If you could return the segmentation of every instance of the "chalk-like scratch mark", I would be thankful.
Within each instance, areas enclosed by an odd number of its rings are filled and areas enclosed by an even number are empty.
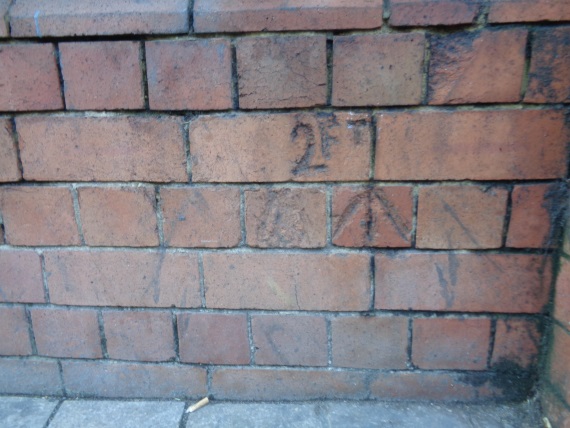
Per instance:
[[[375,193],[374,195],[384,209],[387,216],[390,221],[393,225],[397,232],[400,237],[406,241],[409,241],[409,237],[407,236],[410,231],[410,226],[406,224],[405,220],[401,217],[396,208],[389,200],[382,189],[376,189]]]
[[[479,244],[478,240],[473,235],[470,230],[466,227],[458,216],[454,209],[448,204],[444,201],[442,200],[444,211],[447,212],[460,227],[467,236],[473,243],[474,244],[478,246]]]
[[[453,306],[455,299],[455,288],[457,284],[457,276],[459,265],[459,261],[455,253],[449,253],[448,260],[447,273],[449,277],[449,282],[447,279],[442,267],[436,263],[435,265],[441,290],[441,295],[445,300],[447,310]]]
[[[37,10],[34,15],[34,19],[36,34],[36,36],[41,38],[42,36],[41,30],[40,29],[39,18],[40,14],[40,10]]]

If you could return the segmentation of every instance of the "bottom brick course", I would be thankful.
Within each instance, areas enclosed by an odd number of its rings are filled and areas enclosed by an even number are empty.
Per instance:
[[[39,359],[0,359],[0,394],[18,394],[41,395],[50,395],[59,396],[63,393],[57,362]]]

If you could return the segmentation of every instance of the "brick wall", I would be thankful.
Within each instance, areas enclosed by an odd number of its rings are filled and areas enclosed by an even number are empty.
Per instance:
[[[566,192],[570,63],[570,3],[560,0],[431,0],[299,0],[291,1],[183,0],[92,2],[88,0],[0,0],[0,143],[0,356],[0,393],[111,397],[196,397],[208,394],[217,399],[276,400],[331,398],[366,399],[424,399],[474,401],[523,399],[533,393],[544,331],[549,319],[552,269]]]

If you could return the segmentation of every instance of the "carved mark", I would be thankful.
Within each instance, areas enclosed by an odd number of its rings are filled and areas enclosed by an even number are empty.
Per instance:
[[[316,142],[313,127],[307,123],[298,122],[292,130],[291,133],[291,139],[294,144],[298,144],[305,147],[305,151],[300,160],[296,161],[296,165],[292,170],[293,175],[298,175],[310,172],[317,172],[326,171],[327,167],[324,163],[314,163],[315,151],[315,146]],[[322,150],[322,143],[321,145],[321,152]]]
[[[441,288],[441,294],[446,303],[446,309],[452,308],[455,300],[455,288],[457,284],[457,273],[459,265],[459,261],[455,253],[449,253],[448,255],[447,272],[448,280],[441,265],[437,263],[435,265],[438,276],[438,280]]]
[[[365,133],[366,130],[369,130],[368,120],[364,119],[357,120],[348,120],[347,123],[349,129],[352,129],[354,141],[355,145],[359,145],[363,143],[363,141],[367,140]]]
[[[408,235],[410,231],[411,227],[401,216],[396,208],[386,195],[382,189],[375,189],[374,195],[378,201],[384,209],[384,212],[394,227],[399,236],[405,241],[409,242],[409,238]]]
[[[479,246],[478,240],[475,237],[471,232],[463,223],[453,208],[443,200],[442,200],[444,211],[447,212],[460,227],[472,243],[478,246]]]

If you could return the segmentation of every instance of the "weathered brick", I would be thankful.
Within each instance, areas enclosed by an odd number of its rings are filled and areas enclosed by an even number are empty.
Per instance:
[[[28,323],[25,312],[23,307],[0,307],[0,355],[28,355],[32,353],[30,338],[28,330]]]
[[[123,41],[115,42],[95,42],[63,43],[59,45],[66,105],[67,109],[76,110],[103,110],[126,109],[144,109],[144,100],[142,88],[142,73],[139,61],[140,51],[140,46],[139,42]]]
[[[9,37],[10,29],[9,29],[7,13],[12,2],[11,0],[0,0],[0,38],[4,38]]]
[[[129,187],[125,186],[120,188],[98,187],[79,187],[78,193],[81,221],[83,228],[85,243],[91,246],[158,246],[157,221],[155,211],[155,192],[153,187],[146,186]]]
[[[542,387],[540,393],[541,406],[543,410],[543,414],[548,417],[548,419],[552,427],[559,428],[570,428],[570,411],[567,404],[562,402],[550,389],[549,387]]]
[[[428,97],[430,104],[456,104],[506,102],[516,102],[520,100],[525,60],[525,50],[528,31],[521,29],[514,30],[466,32],[432,38],[429,72]]]
[[[60,90],[60,84],[53,44],[10,44],[0,46],[0,88],[0,111],[51,110],[63,109],[63,102]]]
[[[326,366],[328,361],[327,332],[326,321],[324,317],[317,316],[269,315],[253,316],[251,321],[253,338],[255,349],[255,364],[262,365],[309,366]]]
[[[212,393],[215,399],[262,400],[271,401],[321,399],[361,399],[366,397],[365,380],[366,374],[359,371],[342,372],[334,371],[299,370],[235,369],[215,369],[212,380]]]
[[[224,110],[232,107],[231,82],[231,54],[230,41],[223,39],[203,39],[195,40],[155,41],[146,43],[147,72],[150,108],[154,110]]]
[[[103,311],[103,322],[109,358],[125,360],[148,361],[163,361],[175,359],[174,340],[174,333],[171,312],[114,311]]]
[[[247,38],[238,39],[236,44],[237,60],[237,68],[239,79],[239,107],[247,109],[270,108],[309,107],[325,104],[327,95],[326,44],[326,36],[275,36],[273,37]]]
[[[7,243],[15,245],[80,245],[80,239],[74,211],[71,193],[69,188],[55,187],[43,187],[18,186],[0,188],[0,211],[2,215],[5,229]]]
[[[404,317],[344,317],[332,319],[332,362],[334,366],[379,369],[405,369],[407,360],[407,341],[408,319]]]
[[[367,310],[370,302],[369,288],[369,257],[364,254],[337,254],[327,255],[321,254],[289,253],[208,253],[203,257],[207,307],[234,309],[255,308],[260,309],[354,311]]]
[[[161,188],[160,193],[163,220],[163,229],[165,245],[176,247],[205,247],[209,248],[224,247],[233,247],[239,244],[241,239],[240,220],[240,197],[238,188],[208,188]]]
[[[18,164],[18,153],[12,136],[13,130],[12,124],[10,120],[5,118],[0,118],[0,182],[6,182],[17,181],[21,179],[21,173]]]
[[[197,307],[201,305],[199,290],[199,279],[197,257],[192,254],[157,251],[150,252],[130,251],[54,251],[45,252],[45,262],[51,301],[56,304],[102,306]]]
[[[411,33],[407,34],[388,34],[345,36],[335,37],[334,42],[332,104],[336,106],[379,106],[419,104],[422,100],[422,79],[425,44],[425,35],[421,33]]]
[[[482,111],[444,111],[384,113],[377,116],[377,130],[375,178],[381,180],[459,180],[463,179],[486,180],[540,179],[563,177],[566,171],[566,151],[565,146],[570,134],[565,124],[564,112],[557,110],[486,110]]]
[[[419,189],[416,245],[419,248],[454,249],[460,248],[471,249],[500,248],[502,244],[502,236],[507,206],[508,191],[503,188],[486,188],[478,186],[435,186],[423,187]]]
[[[563,258],[560,258],[560,266],[555,287],[554,310],[554,317],[569,329],[570,329],[570,262]]]
[[[206,370],[202,368],[171,364],[142,364],[118,362],[73,361],[62,361],[64,383],[69,396],[119,398],[179,398],[204,396],[207,392],[206,383]]]
[[[250,351],[247,328],[247,320],[245,314],[237,315],[201,313],[199,314],[178,314],[178,328],[180,344],[180,360],[184,362],[208,364],[250,364]]]
[[[76,310],[62,309],[32,308],[30,311],[38,354],[53,357],[76,358],[102,358],[101,341],[96,310]]]
[[[154,182],[187,181],[187,175],[181,122],[178,118],[162,116],[134,116],[119,115],[102,117],[62,116],[55,117],[43,116],[20,116],[16,120],[25,179],[41,181],[148,181]]]
[[[570,28],[547,28],[536,31],[533,36],[532,47],[532,56],[529,73],[529,80],[524,102],[538,103],[565,102],[570,102]],[[570,21],[570,6],[568,6],[568,18]]]
[[[412,359],[414,364],[423,369],[445,369],[482,370],[486,368],[491,323],[489,319],[422,318],[413,320]]]
[[[334,245],[349,247],[410,247],[411,243],[413,208],[412,188],[407,186],[360,187],[338,187],[333,190],[332,213],[332,241]]]
[[[497,321],[493,352],[491,362],[492,366],[505,369],[512,369],[513,365],[524,370],[537,365],[541,338],[537,322],[533,320],[521,319],[502,319]]]
[[[523,313],[537,313],[543,310],[548,301],[550,285],[550,258],[545,256],[518,254],[459,254],[451,252],[431,254],[422,253],[378,254],[375,260],[376,276],[375,307],[379,309],[481,312]]]
[[[40,257],[36,252],[28,250],[0,250],[0,302],[7,302],[41,303],[45,301],[43,285],[42,270]]]
[[[474,22],[480,8],[481,3],[475,0],[391,0],[389,5],[391,6],[389,23],[394,26],[423,26],[450,25],[469,24]]]
[[[196,32],[237,32],[270,31],[358,29],[379,28],[382,24],[382,0],[355,0],[348,5],[342,0],[335,0],[323,2],[319,0],[296,0],[285,2],[281,0],[267,0],[260,2],[253,0],[223,0],[214,2],[207,0],[195,0],[194,5],[194,28]]]
[[[55,361],[51,361],[31,359],[0,359],[0,372],[3,374],[0,377],[0,393],[5,394],[53,395],[61,395],[63,391],[59,373],[58,363]]]
[[[10,21],[12,37],[52,37],[90,35],[141,34],[162,34],[187,33],[189,29],[188,14],[188,2],[184,0],[158,0],[150,2],[145,2],[125,0],[98,2],[93,2],[89,0],[15,0],[10,10]]]
[[[570,20],[570,4],[564,0],[491,0],[488,17],[489,23],[524,22],[551,21],[566,21]]]
[[[323,247],[326,243],[326,196],[323,189],[300,189],[296,188],[288,189],[268,189],[264,188],[245,192],[246,204],[246,230],[247,244],[254,247],[293,247],[314,248]]]
[[[259,114],[216,116],[201,116],[190,123],[190,138],[192,149],[192,169],[194,181],[223,182],[326,181],[351,181],[368,179],[370,164],[370,115],[339,112],[335,113]]]
[[[568,356],[570,353],[570,334],[557,325],[555,323],[553,331],[553,343],[550,351],[549,366],[548,372],[549,378],[552,383],[562,395],[566,402],[566,403],[570,403],[570,360]]]
[[[564,200],[564,189],[557,184],[538,184],[534,185],[515,185],[512,194],[512,206],[506,245],[510,247],[521,248],[535,248],[548,247],[556,244],[554,235],[553,222],[555,213],[560,211],[560,207]]]

